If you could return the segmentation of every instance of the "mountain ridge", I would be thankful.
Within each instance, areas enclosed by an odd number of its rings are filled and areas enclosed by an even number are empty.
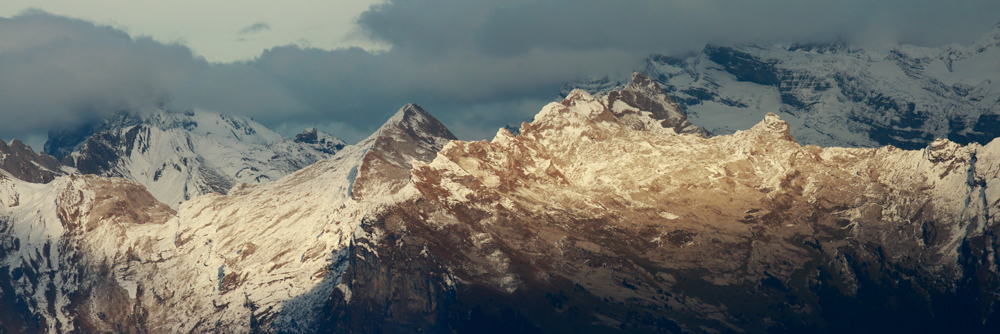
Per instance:
[[[780,45],[708,45],[698,54],[681,58],[656,55],[649,57],[639,72],[653,79],[687,111],[689,120],[715,134],[727,134],[750,127],[766,112],[775,112],[794,125],[792,133],[804,143],[823,146],[874,147],[889,145],[909,149],[923,148],[939,137],[965,144],[975,142],[984,145],[1000,134],[1000,85],[1000,68],[993,61],[1000,53],[997,47],[1000,30],[993,28],[970,46],[952,45],[936,48],[899,45],[883,48],[862,48],[849,46],[844,42]],[[559,96],[565,96],[574,88],[582,88],[593,94],[610,91],[629,84],[626,78],[601,78],[565,84]]]
[[[61,151],[73,150],[62,159],[65,164],[76,168],[78,173],[129,178],[146,186],[159,200],[175,208],[182,202],[206,193],[225,193],[237,183],[259,183],[271,181],[333,155],[346,145],[343,141],[314,129],[305,132],[293,139],[287,139],[251,120],[203,111],[172,112],[162,110],[138,114],[121,112],[91,128],[92,134],[78,144],[63,141],[61,135],[52,134],[46,149]]]
[[[5,330],[176,332],[610,332],[832,332],[905,330],[919,332],[958,331],[988,333],[1000,322],[994,308],[1000,288],[998,247],[1000,198],[1000,139],[984,145],[938,140],[919,150],[822,147],[799,143],[793,125],[777,113],[765,113],[754,126],[727,135],[705,136],[701,130],[625,102],[615,97],[572,90],[563,101],[547,105],[515,135],[502,128],[491,141],[461,141],[417,105],[405,105],[377,131],[358,144],[345,146],[331,157],[265,184],[237,183],[226,194],[210,193],[181,203],[175,212],[131,180],[90,175],[61,176],[47,184],[33,184],[0,174],[0,277],[0,291],[13,302],[0,305]],[[630,91],[685,116],[653,90]]]
[[[393,135],[411,133],[431,133],[438,122],[415,105],[405,107],[365,142],[345,147],[334,156],[269,183],[235,185],[227,195],[207,194],[182,203],[176,213],[161,203],[152,208],[139,206],[143,214],[170,217],[149,222],[118,218],[132,215],[132,205],[116,205],[153,199],[142,187],[129,180],[74,174],[44,185],[40,195],[62,198],[31,202],[56,204],[59,208],[42,210],[45,216],[32,218],[35,211],[20,204],[3,214],[14,218],[14,224],[1,226],[5,233],[21,231],[39,235],[4,244],[22,250],[17,253],[0,252],[6,273],[15,272],[10,294],[29,298],[21,310],[0,309],[4,316],[23,315],[18,322],[52,330],[104,331],[116,328],[132,331],[215,331],[203,323],[210,318],[215,325],[243,329],[254,316],[250,305],[272,311],[267,323],[290,332],[313,328],[316,316],[310,305],[297,306],[276,295],[305,293],[298,283],[318,281],[327,294],[347,287],[334,280],[324,281],[325,276],[338,276],[338,265],[330,266],[331,257],[344,256],[363,214],[381,207],[376,200],[359,205],[351,194],[359,166],[376,156],[390,156],[394,147],[383,145],[387,140],[408,138]],[[40,275],[47,272],[31,264],[40,260],[55,264],[72,275],[68,278],[54,281],[32,281],[24,275]],[[389,189],[376,193],[381,196],[400,191],[388,179],[385,185],[374,179],[366,182],[371,189]],[[422,137],[410,137],[431,149],[444,138]],[[125,191],[98,190],[105,181],[126,185]],[[58,242],[67,252],[31,252],[27,249],[48,249]],[[10,177],[1,183],[20,190],[24,182]],[[23,189],[10,195],[25,202],[32,191]],[[34,300],[47,291],[55,291],[55,301]],[[38,232],[30,222],[38,220],[53,228]],[[75,226],[92,226],[77,234]],[[335,234],[334,238],[318,238],[326,233]],[[132,191],[140,191],[144,196],[128,195]],[[46,311],[47,304],[55,306],[56,311]],[[282,283],[289,277],[296,285]],[[272,253],[264,258],[253,253]],[[253,286],[232,291],[234,286]],[[109,228],[120,233],[99,232]],[[191,270],[191,263],[204,270]],[[100,209],[109,205],[119,210]],[[72,276],[79,271],[89,275]]]

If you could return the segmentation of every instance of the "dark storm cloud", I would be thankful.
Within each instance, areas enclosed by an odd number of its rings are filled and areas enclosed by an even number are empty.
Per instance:
[[[562,51],[542,50],[515,57],[496,57],[460,49],[426,58],[396,50],[372,54],[357,47],[330,51],[286,46],[265,51],[255,61],[229,64],[210,64],[183,45],[161,43],[144,37],[132,37],[122,31],[79,20],[37,12],[0,20],[0,120],[0,139],[25,138],[52,130],[75,127],[107,116],[119,110],[143,111],[162,106],[172,109],[200,108],[231,114],[250,116],[269,127],[283,129],[289,136],[299,127],[315,125],[353,142],[373,130],[405,103],[420,103],[466,138],[483,138],[503,124],[534,113],[545,102],[552,99],[560,85],[579,76],[608,68],[630,68],[636,65],[612,49],[580,56]],[[623,58],[611,64],[606,61],[616,57]]]
[[[535,48],[552,48],[576,50],[615,49],[648,52],[677,52],[701,48],[705,43],[786,42],[844,39],[856,42],[901,42],[925,46],[937,46],[956,42],[969,43],[1000,20],[1000,2],[979,0],[955,2],[916,0],[849,0],[835,1],[813,0],[708,0],[624,1],[579,0],[522,1],[448,0],[437,1],[391,0],[362,14],[358,23],[371,38],[414,51],[431,53],[458,48],[472,48],[488,54],[509,55],[522,53]]]
[[[214,65],[192,55],[189,49],[181,45],[160,43],[144,37],[134,38],[119,30],[107,27],[100,27],[88,22],[37,12],[32,12],[12,18],[0,18],[0,120],[0,134],[4,138],[22,138],[42,132],[72,127],[107,116],[119,110],[146,110],[159,106],[175,108],[206,108],[228,113],[246,114],[272,121],[283,117],[272,116],[277,111],[295,116],[308,111],[280,85],[254,67],[245,65]]]
[[[606,1],[602,0],[500,1],[470,0],[392,0],[374,6],[359,16],[358,25],[362,35],[393,47],[388,51],[372,54],[359,49],[328,51],[283,47],[265,52],[255,64],[265,72],[274,76],[313,109],[370,131],[401,104],[416,101],[466,138],[490,137],[498,126],[531,115],[553,97],[560,84],[587,76],[618,75],[636,67],[642,59],[652,53],[683,53],[700,50],[706,43],[757,43],[830,41],[838,38],[857,43],[885,43],[896,40],[928,47],[956,42],[969,43],[1000,20],[1000,1],[974,1],[957,4],[935,1],[816,1]]]
[[[123,32],[109,28],[100,28],[86,22],[36,13],[0,20],[0,113],[5,121],[0,124],[0,132],[12,132],[70,125],[105,115],[109,112],[162,102],[168,99],[171,89],[180,86],[199,66],[186,48],[161,44],[148,39],[132,39]]]
[[[266,31],[270,31],[271,27],[268,23],[264,22],[258,22],[243,28],[238,31],[238,34],[251,34]]]
[[[390,47],[374,53],[357,48],[324,50],[287,46],[267,50],[253,61],[231,64],[209,64],[183,46],[159,43],[147,38],[133,38],[120,31],[77,20],[36,13],[0,20],[0,138],[9,138],[59,127],[73,126],[120,109],[141,109],[165,103],[172,108],[194,107],[251,116],[267,126],[285,131],[286,136],[301,126],[314,125],[352,142],[373,130],[405,103],[418,103],[465,139],[490,138],[499,126],[535,114],[547,101],[551,101],[563,83],[590,76],[625,75],[651,53],[682,53],[701,50],[705,43],[760,43],[826,41],[841,38],[854,43],[882,43],[892,41],[928,46],[971,42],[1000,20],[1000,1],[834,1],[600,1],[596,0],[502,1],[464,0],[391,0],[370,8],[357,19],[359,34]],[[240,31],[265,31],[268,27],[261,21]]]
[[[466,117],[471,108],[508,103],[519,107],[524,100],[552,101],[561,85],[584,74],[597,74],[609,68],[627,69],[639,65],[624,54],[611,50],[581,54],[559,51],[541,50],[516,57],[495,57],[458,50],[437,55],[431,58],[395,51],[373,54],[357,48],[329,51],[288,46],[267,50],[254,62],[255,66],[280,82],[311,108],[320,112],[330,119],[358,126],[361,132],[372,131],[405,103],[418,103],[458,133],[478,139],[494,133],[499,126],[538,111],[544,102],[537,102],[532,111],[514,110]],[[621,59],[613,64],[607,61],[616,58]]]

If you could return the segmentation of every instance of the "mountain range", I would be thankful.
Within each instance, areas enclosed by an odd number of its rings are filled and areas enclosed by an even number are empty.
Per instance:
[[[935,48],[901,45],[886,47],[855,47],[842,42],[777,45],[708,45],[697,55],[677,57],[655,55],[647,58],[643,67],[636,70],[657,82],[687,113],[692,122],[715,134],[728,134],[754,126],[767,112],[774,112],[792,125],[792,134],[803,144],[848,147],[878,147],[888,145],[906,149],[922,149],[940,137],[962,144],[977,143],[985,145],[1000,134],[1000,49],[1000,22],[993,29],[968,46],[957,44]],[[605,77],[566,84],[560,92],[561,97],[578,88],[596,94],[628,85],[630,79]]]
[[[158,200],[174,208],[184,201],[206,193],[225,193],[236,184],[243,183],[255,184],[275,180],[295,171],[330,157],[346,145],[343,141],[311,128],[290,140],[250,119],[233,117],[210,112],[189,110],[181,112],[155,110],[141,113],[121,112],[106,120],[77,129],[50,134],[44,149],[51,154],[61,156],[63,164],[76,169],[78,173],[130,179],[142,185]]]
[[[137,333],[188,332],[474,333],[699,332],[992,332],[1000,323],[995,307],[1000,291],[998,246],[1000,198],[1000,141],[959,143],[948,139],[935,139],[916,149],[822,147],[803,143],[785,109],[759,115],[755,124],[728,134],[685,112],[685,95],[673,100],[656,81],[640,74],[598,96],[577,88],[544,108],[514,134],[502,128],[491,141],[461,141],[430,114],[414,104],[404,106],[371,136],[352,146],[313,130],[285,140],[251,121],[203,112],[121,114],[88,130],[52,136],[47,152],[65,152],[62,166],[16,142],[5,147],[0,175],[0,328],[4,332],[108,332]]]

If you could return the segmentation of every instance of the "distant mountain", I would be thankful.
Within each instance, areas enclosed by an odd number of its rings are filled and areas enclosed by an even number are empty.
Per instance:
[[[27,183],[0,170],[0,324],[3,332],[301,333],[574,333],[790,332],[794,333],[925,332],[993,333],[1000,323],[995,307],[1000,298],[1000,219],[1000,140],[961,145],[942,138],[917,151],[894,148],[825,148],[797,143],[794,127],[772,112],[748,129],[708,138],[645,77],[634,76],[629,87],[594,96],[582,90],[571,91],[563,101],[547,105],[515,136],[501,128],[491,141],[459,142],[442,123],[416,105],[406,105],[366,140],[339,149],[333,156],[268,183],[238,183],[226,193],[195,197],[174,211],[132,180],[89,175],[59,176],[47,184]],[[240,139],[253,125],[224,125],[221,117],[191,115],[198,129],[172,133],[180,138],[212,137],[221,128]],[[139,127],[133,139],[99,141],[103,143],[173,143],[152,138],[159,127]],[[162,149],[134,144],[131,157],[146,157]],[[134,127],[121,127],[119,138],[128,138]]]
[[[311,147],[319,151],[333,155],[347,144],[338,138],[331,136],[331,135],[310,127],[306,129],[301,133],[296,135],[292,142],[303,144],[307,144]]]
[[[354,282],[340,282],[341,274],[353,260],[354,234],[362,235],[363,218],[383,209],[407,183],[414,161],[430,162],[455,135],[417,105],[406,105],[373,134],[356,145],[344,146],[336,155],[273,182],[256,185],[244,183],[233,188],[229,195],[206,195],[191,200],[177,212],[156,201],[136,183],[118,178],[71,175],[46,185],[34,186],[13,178],[0,178],[0,246],[0,285],[5,303],[0,304],[0,329],[13,332],[42,330],[96,332],[209,332],[266,329],[285,332],[313,332],[328,315],[321,306],[334,291],[347,291]]]
[[[731,134],[738,130],[751,128],[767,112],[774,112],[793,125],[793,135],[800,143],[824,146],[873,147],[889,145],[907,149],[922,149],[939,137],[963,144],[975,142],[985,144],[1000,134],[1000,38],[1000,23],[994,29],[969,46],[954,45],[938,48],[927,48],[905,45],[881,49],[856,48],[841,42],[822,44],[707,46],[696,56],[678,58],[658,55],[648,58],[645,66],[637,71],[653,79],[686,111],[691,122],[715,134]],[[560,92],[563,97],[576,87],[595,94],[629,85],[628,78],[602,78],[566,84]]]
[[[694,134],[705,136],[711,134],[704,129],[691,123],[688,119],[686,113],[683,108],[664,92],[656,82],[639,73],[635,73],[626,84],[604,92],[603,101],[614,114],[624,121],[628,122],[637,129],[669,129],[678,134]],[[520,134],[521,123],[530,123],[533,119],[526,119],[521,122],[512,123],[503,127],[514,135]],[[645,124],[650,121],[656,122],[656,124]]]
[[[236,184],[243,183],[253,184],[271,181],[331,156],[346,145],[343,141],[311,128],[292,139],[287,139],[251,120],[202,111],[172,112],[159,110],[147,113],[120,113],[104,121],[77,131],[51,134],[45,148],[56,154],[67,151],[62,163],[76,168],[77,173],[121,177],[135,181],[144,186],[159,200],[174,208],[184,201],[206,193],[225,193]],[[83,138],[78,144],[65,138]],[[88,130],[91,134],[82,137]]]

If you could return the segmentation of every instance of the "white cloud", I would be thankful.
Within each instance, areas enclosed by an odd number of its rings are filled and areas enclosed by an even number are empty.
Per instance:
[[[350,38],[356,16],[380,0],[289,0],[281,1],[259,0],[222,0],[202,1],[198,0],[146,1],[124,0],[44,0],[0,0],[0,17],[12,17],[29,8],[37,8],[53,14],[81,19],[118,28],[134,36],[149,36],[159,41],[170,42],[183,41],[196,55],[205,57],[209,62],[227,62],[252,59],[262,51],[274,46],[294,44],[300,39],[309,39],[314,47],[329,49],[350,46],[374,47],[370,41]],[[239,30],[257,22],[266,22],[273,28],[267,35],[239,42]]]

